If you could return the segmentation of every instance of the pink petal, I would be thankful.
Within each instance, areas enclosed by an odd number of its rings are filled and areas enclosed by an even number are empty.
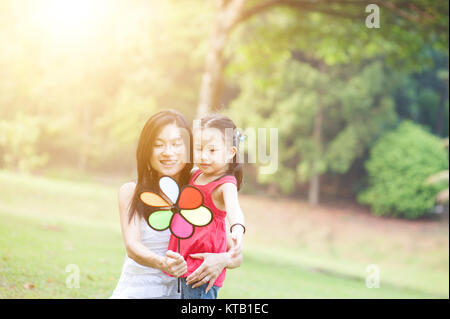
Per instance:
[[[183,218],[179,213],[175,213],[172,219],[171,224],[171,231],[174,236],[181,239],[185,239],[190,237],[193,233],[194,231],[194,227]]]

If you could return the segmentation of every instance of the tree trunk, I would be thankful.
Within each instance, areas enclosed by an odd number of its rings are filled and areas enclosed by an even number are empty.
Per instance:
[[[318,205],[320,198],[320,175],[318,171],[318,163],[321,157],[322,149],[322,134],[323,112],[322,107],[319,106],[318,110],[316,114],[314,122],[313,135],[313,140],[315,141],[316,149],[312,163],[312,176],[310,181],[309,188],[308,199],[310,204],[314,205]]]
[[[82,171],[86,171],[88,161],[90,144],[90,136],[91,120],[89,104],[88,106],[86,101],[82,107],[82,125],[81,140],[81,144],[78,162],[78,169]]]
[[[213,33],[210,38],[208,50],[206,56],[204,72],[202,76],[199,98],[199,102],[197,110],[197,118],[201,118],[214,110],[218,109],[218,105],[221,91],[221,82],[224,65],[224,60],[223,53],[231,30],[242,13],[242,11],[245,0],[239,0],[223,1],[217,0],[218,10]]]
[[[436,125],[435,134],[439,136],[442,136],[444,127],[445,114],[446,104],[448,93],[447,94],[448,86],[448,79],[443,79],[440,100],[439,109],[439,113],[437,117],[437,121]]]
[[[216,108],[220,97],[220,86],[223,68],[223,52],[226,41],[228,37],[228,32],[222,28],[220,21],[217,21],[215,29],[210,39],[209,48],[206,56],[205,69],[202,77],[199,98],[199,103],[197,111],[197,118],[200,118],[206,115]]]

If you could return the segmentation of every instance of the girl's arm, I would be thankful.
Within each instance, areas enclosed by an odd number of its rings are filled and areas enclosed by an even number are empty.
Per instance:
[[[238,191],[236,185],[230,183],[226,183],[221,186],[222,195],[227,214],[227,220],[230,226],[232,227],[231,232],[231,238],[237,245],[242,250],[242,241],[244,229],[241,225],[245,225],[245,220],[244,215],[240,207],[238,197]]]
[[[240,267],[242,263],[243,259],[242,251],[241,249],[237,244],[231,237],[231,235],[228,230],[227,235],[227,252],[223,254],[225,254],[225,267],[229,269],[232,269]]]
[[[136,213],[130,222],[128,212],[128,211],[135,188],[135,183],[127,183],[122,185],[119,191],[119,210],[122,234],[126,249],[127,255],[132,259],[141,265],[162,270],[176,277],[179,277],[187,271],[187,266],[182,256],[174,252],[170,251],[163,257],[156,254],[143,245],[141,241],[140,226],[140,218]]]

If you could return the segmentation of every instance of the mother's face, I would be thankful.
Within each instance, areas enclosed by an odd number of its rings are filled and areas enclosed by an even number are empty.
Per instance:
[[[187,154],[188,148],[185,143],[186,133],[184,129],[179,127],[175,124],[168,124],[162,128],[154,141],[152,147],[153,151],[150,160],[151,167],[158,172],[160,176],[165,175],[169,176],[177,180],[181,172],[185,166],[188,159]]]

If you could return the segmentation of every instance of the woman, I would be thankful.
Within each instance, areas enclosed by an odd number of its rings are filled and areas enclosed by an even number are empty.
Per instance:
[[[151,211],[140,201],[139,196],[143,191],[151,191],[159,194],[158,185],[159,177],[164,175],[172,177],[182,186],[188,183],[192,166],[192,133],[183,115],[176,111],[169,110],[159,112],[151,117],[144,126],[139,139],[137,149],[137,169],[138,175],[137,182],[130,182],[122,185],[119,191],[119,206],[122,234],[127,253],[120,278],[111,298],[180,298],[177,288],[177,279],[164,274],[163,271],[177,277],[183,275],[187,270],[186,262],[178,253],[167,250],[170,236],[170,230],[156,231],[150,228],[146,222]],[[204,259],[203,265],[199,268],[196,274],[190,278],[193,285],[201,285],[207,283],[208,279],[221,272],[223,268],[234,268],[240,265],[241,261],[240,251],[232,250],[226,253],[218,254],[198,254],[198,258]]]

